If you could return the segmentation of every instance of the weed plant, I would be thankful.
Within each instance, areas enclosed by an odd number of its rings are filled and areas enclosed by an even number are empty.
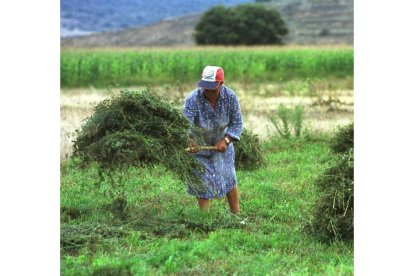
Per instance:
[[[291,130],[290,126],[291,116],[290,110],[284,105],[280,104],[277,110],[276,116],[273,116],[270,118],[277,131],[282,138],[289,139],[291,135]]]
[[[288,108],[284,105],[280,104],[276,112],[276,115],[270,117],[271,122],[275,127],[278,133],[282,138],[289,139],[294,131],[295,137],[299,137],[301,135],[302,127],[304,119],[304,110],[302,106],[296,106],[292,109]]]
[[[303,107],[298,105],[297,107],[296,105],[291,115],[291,120],[295,135],[297,137],[301,136],[303,123],[304,117],[304,109]]]

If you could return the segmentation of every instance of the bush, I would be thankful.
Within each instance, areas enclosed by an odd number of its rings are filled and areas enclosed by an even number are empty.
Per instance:
[[[195,28],[195,39],[197,44],[206,45],[252,45],[275,44],[282,44],[282,39],[288,32],[284,22],[280,16],[279,12],[274,9],[269,9],[262,5],[256,4],[245,4],[234,7],[228,8],[222,6],[217,6],[212,8],[203,14]]]
[[[239,142],[234,143],[235,149],[235,166],[237,170],[253,170],[262,167],[266,164],[263,153],[263,149],[260,141],[257,135],[253,134],[251,131],[244,129]]]

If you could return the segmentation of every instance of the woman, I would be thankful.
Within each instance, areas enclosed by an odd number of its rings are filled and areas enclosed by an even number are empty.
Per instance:
[[[207,192],[199,192],[191,188],[190,184],[188,190],[189,194],[196,196],[200,208],[208,210],[210,206],[210,199],[223,197],[226,194],[232,214],[240,211],[237,186],[237,181],[234,162],[235,160],[234,141],[239,141],[243,126],[243,121],[239,103],[236,94],[230,89],[223,85],[224,81],[224,71],[221,67],[213,66],[206,66],[202,73],[202,78],[197,84],[198,88],[190,93],[185,99],[184,108],[184,114],[192,124],[203,129],[204,144],[209,145],[216,146],[217,151],[210,150],[200,151],[193,150],[192,152],[205,169],[204,175],[202,175],[203,184],[205,185]]]

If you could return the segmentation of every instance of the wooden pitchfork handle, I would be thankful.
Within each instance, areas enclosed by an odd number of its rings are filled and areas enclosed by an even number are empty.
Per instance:
[[[190,152],[194,150],[198,151],[207,150],[218,150],[218,147],[216,146],[192,146],[194,147],[189,147],[185,149],[185,151]]]

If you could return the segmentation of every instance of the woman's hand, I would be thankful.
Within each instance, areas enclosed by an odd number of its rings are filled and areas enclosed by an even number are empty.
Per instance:
[[[198,151],[199,146],[196,144],[194,140],[190,139],[189,138],[188,143],[190,150],[189,152],[194,154],[195,153],[199,152]]]
[[[216,150],[220,152],[225,152],[227,148],[227,144],[225,140],[223,139],[222,139],[218,142],[217,142],[215,146],[219,149]]]

